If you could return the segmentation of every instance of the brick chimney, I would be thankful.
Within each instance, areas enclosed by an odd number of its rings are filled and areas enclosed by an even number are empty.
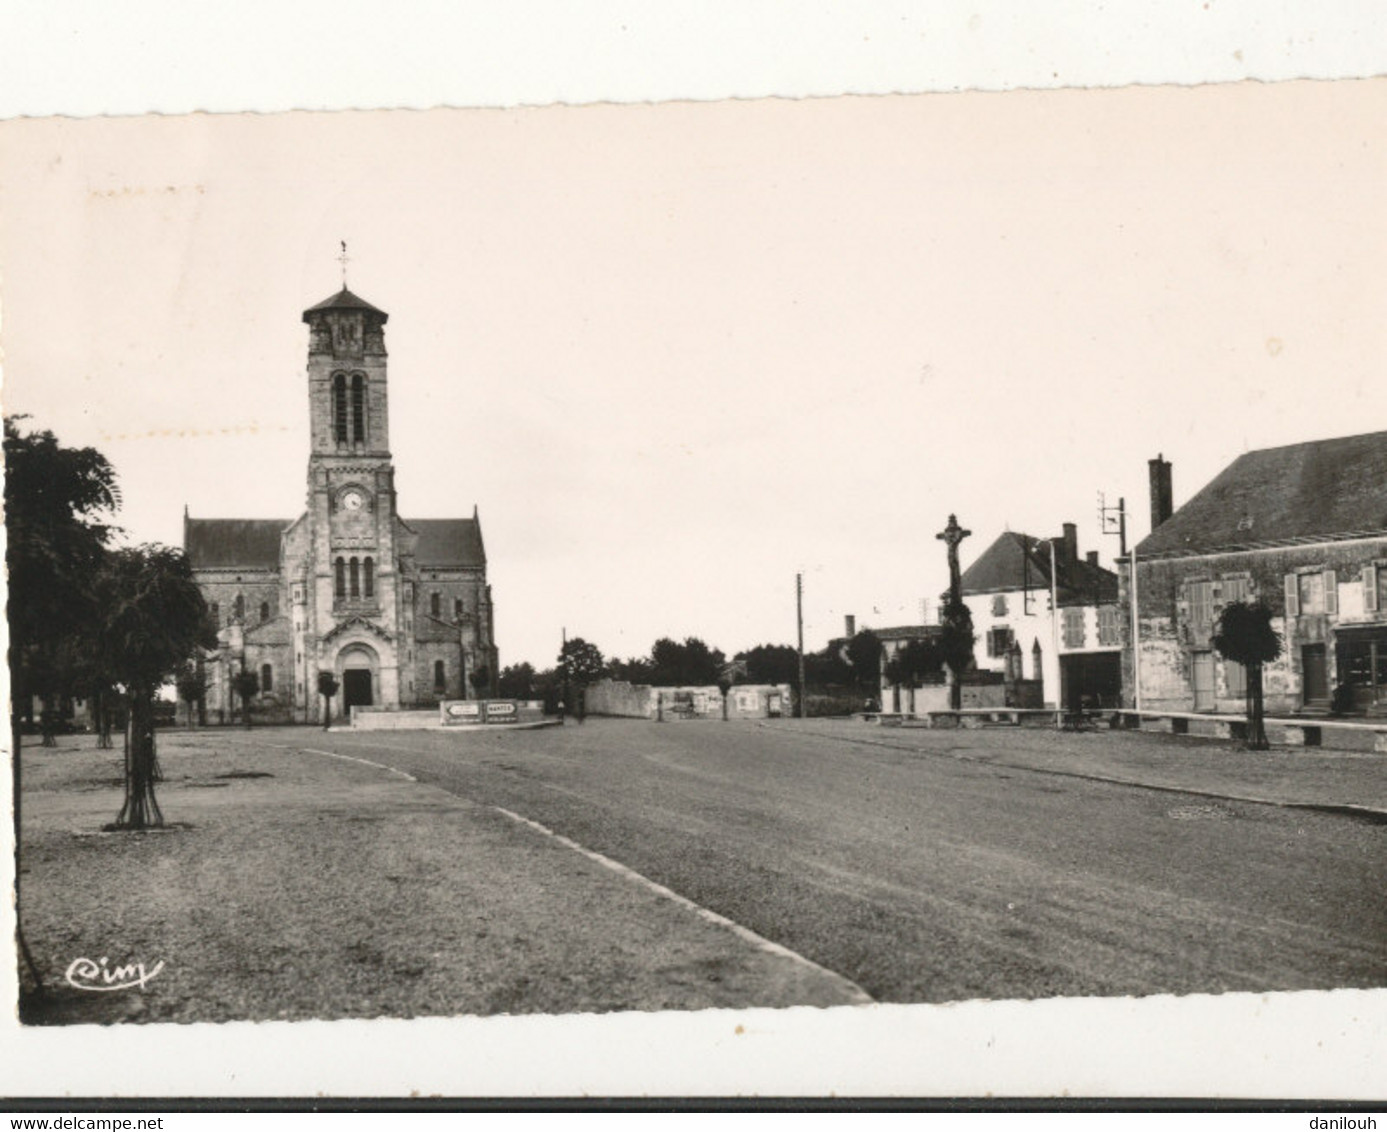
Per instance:
[[[1089,565],[1096,567],[1099,565],[1099,552],[1095,550],[1087,551],[1086,560]]]
[[[845,617],[845,636],[850,639],[855,636],[856,630],[855,615],[847,614]]]
[[[1164,459],[1159,453],[1156,458],[1149,461],[1151,522],[1153,531],[1170,518],[1173,512],[1172,464]]]
[[[1074,523],[1067,522],[1062,525],[1064,558],[1067,563],[1076,563],[1078,559],[1077,538],[1077,529]]]

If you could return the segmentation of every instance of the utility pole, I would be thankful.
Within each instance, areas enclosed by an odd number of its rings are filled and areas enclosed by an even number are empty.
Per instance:
[[[1118,534],[1120,549],[1119,558],[1127,555],[1125,498],[1120,498],[1117,507],[1106,506],[1104,493],[1100,491],[1098,496],[1100,525],[1102,533],[1106,535]]]
[[[803,590],[802,573],[796,574],[797,630],[797,650],[799,691],[797,716],[802,719],[805,717],[805,671],[803,621]]]
[[[562,639],[561,658],[562,675],[560,697],[560,722],[564,721],[564,714],[568,707],[569,687],[569,661],[567,650],[566,626],[561,628]]]

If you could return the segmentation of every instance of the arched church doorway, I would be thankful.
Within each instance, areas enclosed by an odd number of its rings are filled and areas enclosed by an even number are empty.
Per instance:
[[[349,715],[353,706],[370,706],[376,702],[376,687],[378,667],[378,659],[375,651],[362,644],[354,644],[345,648],[339,653],[338,664],[341,674],[342,698],[342,708],[344,715]]]

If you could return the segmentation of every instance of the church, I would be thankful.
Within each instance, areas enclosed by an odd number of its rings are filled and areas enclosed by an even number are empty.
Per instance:
[[[302,313],[309,330],[307,378],[310,407],[310,448],[307,471],[307,510],[296,519],[218,519],[184,516],[184,547],[218,630],[218,649],[204,658],[209,718],[229,721],[238,707],[232,682],[241,670],[255,674],[260,688],[253,707],[257,718],[305,722],[322,720],[317,674],[332,671],[340,687],[332,711],[345,720],[354,706],[417,707],[492,693],[498,668],[493,608],[480,523],[475,507],[470,518],[405,519],[398,512],[388,431],[387,356],[383,331],[389,315],[347,290],[342,291]]]

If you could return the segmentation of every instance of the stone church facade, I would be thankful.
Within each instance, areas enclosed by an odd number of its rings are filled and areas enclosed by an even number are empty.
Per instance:
[[[398,513],[388,432],[388,383],[384,328],[388,315],[345,289],[302,314],[309,328],[308,371],[310,430],[306,512],[288,520],[184,518],[184,546],[218,629],[218,650],[204,658],[209,716],[214,720],[233,718],[233,677],[243,669],[255,674],[260,684],[256,716],[308,722],[322,719],[317,673],[332,671],[340,684],[333,715],[345,717],[353,706],[413,707],[475,696],[477,674],[485,674],[484,695],[493,689],[498,668],[492,601],[479,518],[405,519]]]

